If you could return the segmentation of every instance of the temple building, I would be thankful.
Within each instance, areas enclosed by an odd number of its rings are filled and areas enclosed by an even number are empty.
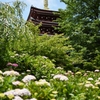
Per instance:
[[[58,23],[54,21],[60,16],[56,13],[58,12],[56,11],[49,10],[48,5],[48,0],[44,0],[44,9],[40,9],[33,6],[31,6],[29,15],[27,20],[30,21],[30,20],[36,25],[41,24],[39,23],[43,24],[39,27],[40,31],[40,34],[42,34],[46,33],[50,35],[54,35],[55,33],[59,34],[58,30],[57,30],[53,27],[58,27]]]

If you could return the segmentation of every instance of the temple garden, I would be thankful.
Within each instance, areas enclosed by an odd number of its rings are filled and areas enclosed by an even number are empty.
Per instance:
[[[91,0],[93,3],[87,1],[81,0],[76,2],[72,0],[61,0],[67,4],[67,8],[64,10],[59,9],[60,18],[56,19],[59,26],[58,29],[62,34],[48,35],[47,33],[40,35],[39,27],[41,26],[41,22],[39,25],[32,24],[34,23],[30,21],[25,21],[22,16],[23,9],[27,5],[17,0],[15,2],[9,3],[4,3],[0,2],[0,100],[100,100],[100,43],[100,9],[95,9],[96,11],[93,10],[96,6],[95,2],[100,5],[100,0]],[[81,5],[78,9],[76,5]],[[92,8],[93,13],[90,12]],[[99,13],[97,18],[97,12]],[[87,10],[87,6],[88,8],[90,10]],[[83,5],[80,4],[83,2]],[[84,8],[84,11],[81,10]],[[69,5],[73,5],[73,7]]]

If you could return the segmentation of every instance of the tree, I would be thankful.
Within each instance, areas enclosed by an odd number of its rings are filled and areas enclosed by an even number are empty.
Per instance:
[[[92,68],[95,67],[93,63],[94,63],[94,60],[97,55],[100,55],[100,48],[99,44],[100,40],[100,0],[91,0],[91,2],[86,0],[60,0],[66,4],[66,9],[64,10],[61,9],[59,10],[60,14],[60,18],[57,20],[59,24],[59,26],[62,26],[58,29],[61,31],[67,36],[69,37],[71,42],[70,43],[72,44],[76,51],[74,52],[83,52],[82,54],[84,62],[81,64],[81,68],[82,66],[87,67],[87,65],[94,66],[90,68]]]
[[[2,65],[2,67],[5,66],[5,61],[6,61],[5,59],[9,58],[9,54],[8,51],[14,49],[15,44],[17,49],[16,41],[20,40],[19,39],[18,36],[19,36],[18,34],[20,33],[23,26],[24,23],[25,25],[25,23],[22,17],[22,12],[25,6],[25,4],[24,3],[17,0],[14,2],[10,2],[4,3],[0,2],[0,61],[1,59],[0,65]]]

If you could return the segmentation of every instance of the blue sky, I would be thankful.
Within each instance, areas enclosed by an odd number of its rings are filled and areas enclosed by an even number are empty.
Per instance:
[[[44,8],[43,5],[43,1],[45,0],[19,0],[22,1],[27,4],[27,6],[24,11],[23,13],[23,17],[26,21],[27,20],[29,13],[31,5],[32,6],[37,7],[43,9]],[[48,0],[48,6],[50,10],[56,10],[56,12],[59,8],[64,9],[65,9],[66,5],[62,2],[59,1],[61,0]],[[2,2],[11,2],[16,0],[0,0]]]

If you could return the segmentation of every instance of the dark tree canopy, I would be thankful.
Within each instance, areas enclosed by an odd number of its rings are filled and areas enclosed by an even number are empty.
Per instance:
[[[95,62],[93,61],[97,58],[96,57],[100,56],[100,48],[99,44],[100,40],[100,0],[60,0],[63,1],[66,5],[66,9],[64,10],[61,9],[59,10],[60,14],[60,19],[59,17],[58,22],[60,26],[59,30],[63,32],[65,35],[69,37],[71,42],[70,42],[78,53],[81,52],[82,52],[82,55],[83,61],[82,65],[85,66],[84,62],[85,64],[87,61],[90,65],[90,62]]]

